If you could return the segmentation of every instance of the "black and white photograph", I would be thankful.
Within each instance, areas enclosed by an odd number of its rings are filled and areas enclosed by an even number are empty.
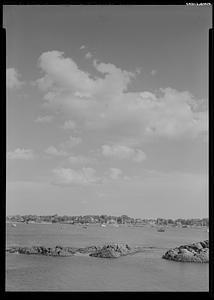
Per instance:
[[[6,35],[6,199],[5,292],[209,292],[209,119],[209,31],[212,27],[212,3],[187,3],[180,5],[31,5],[21,4],[3,5],[3,25]]]

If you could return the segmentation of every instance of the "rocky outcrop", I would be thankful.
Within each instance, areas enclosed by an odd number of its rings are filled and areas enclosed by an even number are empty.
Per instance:
[[[77,254],[89,255],[94,257],[113,258],[135,253],[140,251],[140,250],[136,248],[132,248],[126,244],[106,244],[108,245],[100,246],[90,246],[82,248],[68,247],[57,246],[52,248],[48,247],[40,246],[22,247],[16,246],[7,248],[6,251],[10,253],[24,254],[31,255],[35,255],[58,256],[71,256]]]
[[[15,246],[11,247],[7,247],[6,252],[11,253],[23,254],[32,255],[37,255],[56,256],[71,256],[77,254],[90,254],[98,251],[103,247],[99,246],[90,246],[82,248],[70,247],[57,246],[53,247],[36,246],[26,247]]]
[[[52,248],[48,247],[40,246],[34,246],[30,247],[11,247],[6,250],[7,252],[11,253],[15,253],[33,255],[37,255],[56,256],[70,256],[74,254],[75,252],[73,248],[67,247],[57,246]]]
[[[103,247],[99,246],[87,246],[89,247],[82,248],[78,248],[77,251],[78,252],[82,254],[89,254],[94,253],[98,251]]]
[[[104,245],[102,248],[95,252],[88,255],[95,257],[108,258],[116,258],[122,256],[136,253],[139,250],[136,248],[131,248],[129,245],[125,244],[106,244],[108,245]]]
[[[195,243],[187,245],[183,245],[179,247],[177,247],[173,249],[168,250],[162,257],[162,258],[175,261],[182,262],[191,262],[204,263],[208,263],[209,261],[209,242],[210,241],[206,240],[204,241]]]

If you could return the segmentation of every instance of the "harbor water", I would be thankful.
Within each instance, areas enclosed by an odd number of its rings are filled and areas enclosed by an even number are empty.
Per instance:
[[[69,257],[55,257],[6,253],[6,291],[208,291],[209,285],[209,268],[208,264],[187,263],[175,262],[162,259],[162,255],[170,248],[194,242],[202,241],[208,239],[208,232],[203,228],[168,228],[163,232],[158,232],[157,228],[149,226],[137,227],[131,227],[124,225],[118,227],[110,226],[102,227],[98,225],[91,225],[84,227],[80,225],[58,224],[31,224],[17,223],[17,227],[12,227],[10,223],[6,225],[6,246],[25,246],[40,245],[53,247],[57,245],[78,247],[82,247],[94,245],[101,245],[109,242],[126,243],[132,246],[137,245],[145,247],[143,252],[114,259],[99,258],[87,256],[76,255]]]

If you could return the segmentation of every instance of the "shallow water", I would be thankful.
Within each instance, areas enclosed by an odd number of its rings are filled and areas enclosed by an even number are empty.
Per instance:
[[[105,259],[85,256],[57,257],[36,256],[16,254],[6,254],[6,290],[15,291],[208,291],[209,279],[208,268],[208,264],[182,263],[164,260],[161,257],[167,249],[175,247],[180,245],[204,240],[208,238],[208,234],[204,229],[182,228],[169,228],[164,232],[157,232],[157,228],[145,227],[133,227],[122,226],[118,228],[108,226],[104,228],[97,225],[91,225],[86,229],[79,225],[55,224],[17,224],[17,227],[12,227],[7,223],[7,237],[6,235],[7,246],[15,245],[26,246],[35,245],[54,246],[58,245],[80,247],[92,245],[100,245],[106,242],[124,242],[130,245],[140,245],[145,247],[145,251],[134,255],[126,256],[115,259]]]

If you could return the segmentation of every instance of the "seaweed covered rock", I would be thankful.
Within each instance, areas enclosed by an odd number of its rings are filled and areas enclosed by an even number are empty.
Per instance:
[[[106,244],[108,245],[104,245],[102,248],[95,252],[88,255],[95,257],[108,258],[115,258],[126,255],[135,253],[138,251],[134,248],[132,248],[126,244]]]
[[[208,263],[209,261],[209,242],[210,241],[206,240],[205,241],[181,246],[173,249],[168,250],[162,257],[162,258],[175,261],[182,262],[191,262],[204,263]]]
[[[100,246],[87,246],[89,247],[79,248],[77,249],[76,252],[84,254],[89,254],[94,253],[98,251],[103,247]]]
[[[89,255],[94,257],[109,258],[116,258],[122,256],[139,252],[145,251],[144,247],[130,247],[128,244],[109,244],[94,246],[89,246],[80,248],[74,247],[57,246],[53,247],[35,246],[28,247],[24,246],[20,247],[21,246],[16,246],[10,247],[6,249],[7,252],[12,253],[32,255],[58,256],[62,256],[62,257],[66,256],[79,255]]]
[[[101,246],[90,246],[81,248],[73,247],[67,247],[59,246],[59,245],[54,247],[34,246],[28,247],[24,246],[20,247],[21,246],[13,246],[6,249],[6,252],[12,253],[33,255],[37,255],[56,256],[71,256],[78,253],[83,254],[88,254],[96,252],[102,248]]]
[[[70,256],[74,254],[74,252],[72,248],[59,246],[53,247],[53,248],[41,246],[22,247],[20,247],[14,246],[16,247],[11,247],[5,250],[10,253],[26,254],[31,255],[37,255],[56,256]]]

